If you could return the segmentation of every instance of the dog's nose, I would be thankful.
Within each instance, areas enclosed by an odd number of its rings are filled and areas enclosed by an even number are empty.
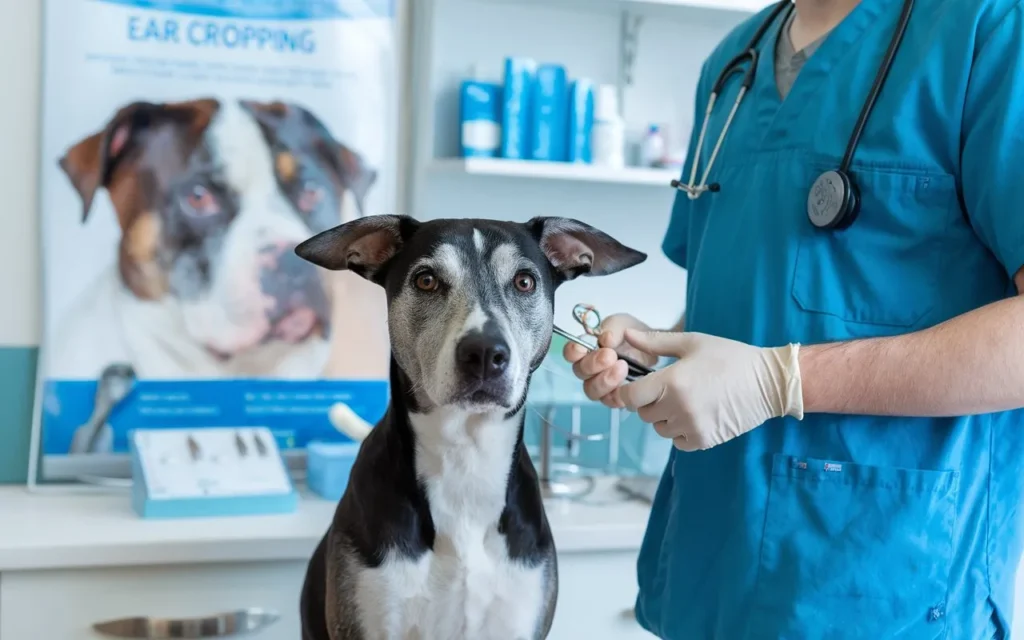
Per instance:
[[[509,364],[510,354],[508,345],[502,337],[480,333],[468,335],[461,339],[456,350],[456,359],[459,367],[463,374],[467,376],[485,380],[496,378],[503,374]]]

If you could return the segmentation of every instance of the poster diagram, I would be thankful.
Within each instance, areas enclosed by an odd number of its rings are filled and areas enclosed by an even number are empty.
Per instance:
[[[312,438],[339,437],[325,418],[335,401],[348,402],[364,419],[377,420],[387,401],[387,333],[383,294],[349,274],[329,274],[295,257],[293,248],[311,235],[356,217],[394,209],[397,135],[397,64],[394,5],[391,0],[215,0],[173,1],[81,0],[46,5],[41,188],[44,296],[44,335],[40,421],[44,477],[67,477],[125,457],[128,430],[139,427],[268,426],[286,451],[300,449]]]

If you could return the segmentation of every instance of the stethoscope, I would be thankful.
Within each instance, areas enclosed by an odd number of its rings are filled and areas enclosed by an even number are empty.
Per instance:
[[[718,76],[710,94],[696,148],[688,185],[672,179],[671,186],[686,193],[690,200],[697,200],[705,191],[718,192],[721,188],[718,183],[707,184],[707,180],[730,126],[744,97],[753,84],[760,54],[756,48],[769,28],[785,10],[787,19],[793,8],[792,0],[780,0],[752,37],[745,50],[730,61]],[[851,225],[858,215],[860,201],[858,189],[850,174],[853,154],[888,74],[908,24],[914,0],[904,0],[900,20],[850,138],[840,168],[821,174],[812,185],[807,202],[807,214],[811,224],[820,229],[843,229]],[[709,120],[716,102],[725,84],[735,74],[742,74],[740,88],[703,173],[700,184],[696,184],[699,159],[705,141]],[[744,63],[750,65],[744,70]]]

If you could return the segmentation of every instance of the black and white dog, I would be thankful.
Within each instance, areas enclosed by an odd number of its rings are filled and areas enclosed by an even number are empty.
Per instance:
[[[366,436],[333,521],[309,563],[301,600],[303,640],[533,640],[546,638],[553,620],[558,584],[556,554],[534,466],[523,443],[524,409],[530,377],[547,355],[551,339],[555,289],[576,276],[610,274],[641,263],[647,257],[584,223],[564,218],[535,218],[525,223],[459,219],[420,222],[405,216],[374,216],[347,223],[309,239],[295,250],[300,257],[329,270],[351,270],[385,288],[392,350],[390,407],[380,422]]]

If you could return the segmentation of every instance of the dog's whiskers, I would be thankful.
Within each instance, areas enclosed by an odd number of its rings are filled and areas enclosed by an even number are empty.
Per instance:
[[[546,372],[564,380],[568,380],[582,385],[582,381],[577,378],[573,375],[560,368],[542,362],[538,369]]]
[[[425,386],[425,380],[420,380],[410,382],[408,389],[409,393],[415,396],[417,392],[424,390]]]

